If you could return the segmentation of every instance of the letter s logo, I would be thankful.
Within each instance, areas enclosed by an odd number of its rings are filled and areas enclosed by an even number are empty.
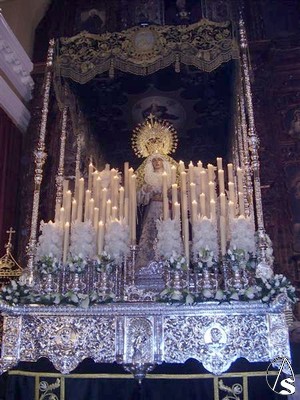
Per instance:
[[[280,385],[284,388],[288,390],[281,390],[279,393],[279,394],[284,395],[291,395],[295,393],[295,389],[294,382],[296,381],[289,377],[290,378],[288,378],[281,380]]]

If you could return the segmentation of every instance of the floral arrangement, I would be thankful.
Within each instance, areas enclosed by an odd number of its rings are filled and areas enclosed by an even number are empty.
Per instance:
[[[129,228],[125,221],[120,221],[116,220],[108,222],[105,235],[105,247],[104,249],[106,253],[111,255],[114,259],[116,264],[120,264],[124,259],[124,257],[128,256],[130,252],[130,239]]]
[[[197,259],[200,253],[205,249],[210,249],[213,253],[213,254],[217,255],[219,251],[218,246],[217,228],[215,222],[210,219],[206,217],[197,218],[197,219],[193,225],[193,232],[192,251],[193,259]]]
[[[169,258],[165,259],[164,264],[167,267],[172,270],[182,271],[186,271],[188,268],[187,261],[185,257],[173,251],[171,256]]]
[[[116,265],[114,260],[109,254],[104,251],[100,255],[96,256],[95,261],[95,268],[97,272],[104,272],[111,273],[114,269]]]
[[[0,291],[0,299],[12,305],[20,304],[24,304],[27,302],[23,300],[28,298],[30,293],[30,287],[29,287],[23,282],[13,280],[7,285],[2,287]]]
[[[285,294],[288,299],[291,303],[296,303],[297,299],[295,289],[290,282],[283,274],[277,274],[272,277],[264,279],[257,280],[260,285],[261,289],[261,300],[264,302],[269,303],[280,294]]]
[[[181,237],[180,232],[180,221],[175,219],[174,220],[168,219],[164,221],[162,220],[157,220],[156,225],[158,233],[157,236],[158,241],[156,250],[158,256],[164,258],[168,258],[172,257],[174,253],[181,254],[183,251],[183,246]]]
[[[86,267],[88,263],[88,259],[84,258],[82,254],[77,255],[79,256],[74,256],[68,261],[67,265],[70,272],[79,274],[84,272]]]
[[[218,264],[215,258],[213,251],[209,250],[208,246],[207,248],[203,248],[197,253],[199,254],[194,255],[194,266],[196,271],[199,272],[203,271],[205,269],[211,270],[210,269]]]
[[[243,252],[246,259],[248,259],[248,256],[250,253],[255,254],[256,250],[255,229],[252,219],[249,217],[239,216],[238,218],[234,218],[231,222],[230,226],[231,234],[231,238],[229,248],[232,249],[236,249]]]
[[[52,257],[58,259],[56,260],[61,260],[62,256],[63,231],[63,230],[60,224],[57,224],[50,221],[47,223],[41,220],[40,229],[41,233],[39,237],[38,242],[36,256],[36,261],[38,261],[45,257],[52,255]]]
[[[55,274],[59,272],[60,268],[60,264],[58,260],[54,257],[52,253],[49,254],[42,257],[38,260],[36,264],[38,273],[42,275],[53,274]]]
[[[70,253],[73,255],[78,255],[80,254],[82,258],[93,258],[96,253],[96,243],[95,232],[93,227],[90,221],[83,222],[77,221],[72,223],[71,232],[71,238]]]

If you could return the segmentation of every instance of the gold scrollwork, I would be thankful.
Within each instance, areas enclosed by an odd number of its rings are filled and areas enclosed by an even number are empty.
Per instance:
[[[39,392],[43,393],[40,395],[39,400],[59,400],[59,398],[53,391],[59,388],[60,388],[61,381],[58,377],[55,382],[56,383],[50,384],[46,381],[41,381],[39,385]]]

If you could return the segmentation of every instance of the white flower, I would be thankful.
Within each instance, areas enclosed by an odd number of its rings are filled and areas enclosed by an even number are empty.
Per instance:
[[[230,227],[231,233],[230,247],[237,250],[242,249],[246,256],[250,253],[255,254],[256,250],[255,235],[255,227],[251,218],[247,217],[239,216],[241,217],[235,218],[231,221]]]
[[[256,268],[256,277],[261,279],[263,280],[267,280],[272,278],[273,276],[273,271],[270,265],[262,262],[258,264]]]
[[[192,254],[195,261],[198,257],[199,253],[203,254],[203,251],[217,255],[219,250],[218,247],[217,229],[215,223],[209,219],[205,217],[201,218],[198,218],[193,225],[193,231]]]
[[[157,255],[165,259],[169,259],[172,263],[175,261],[171,261],[171,257],[175,258],[174,257],[175,253],[177,255],[183,253],[183,246],[181,237],[180,232],[180,221],[176,220],[167,219],[167,221],[157,220],[156,224],[157,230]]]

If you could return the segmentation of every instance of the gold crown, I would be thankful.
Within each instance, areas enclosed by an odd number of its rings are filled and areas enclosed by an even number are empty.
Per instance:
[[[11,242],[12,234],[15,233],[11,227],[10,230],[6,232],[9,234],[9,238],[8,242],[5,246],[6,250],[6,254],[2,257],[0,259],[0,278],[8,278],[17,277],[21,275],[22,273],[22,269],[20,265],[18,264],[14,258],[11,253],[12,246]]]
[[[166,155],[172,153],[174,153],[177,147],[178,140],[176,131],[172,125],[168,122],[164,120],[160,120],[151,113],[145,120],[144,122],[140,124],[134,129],[132,139],[132,147],[135,153],[139,157],[147,157],[155,153]]]

